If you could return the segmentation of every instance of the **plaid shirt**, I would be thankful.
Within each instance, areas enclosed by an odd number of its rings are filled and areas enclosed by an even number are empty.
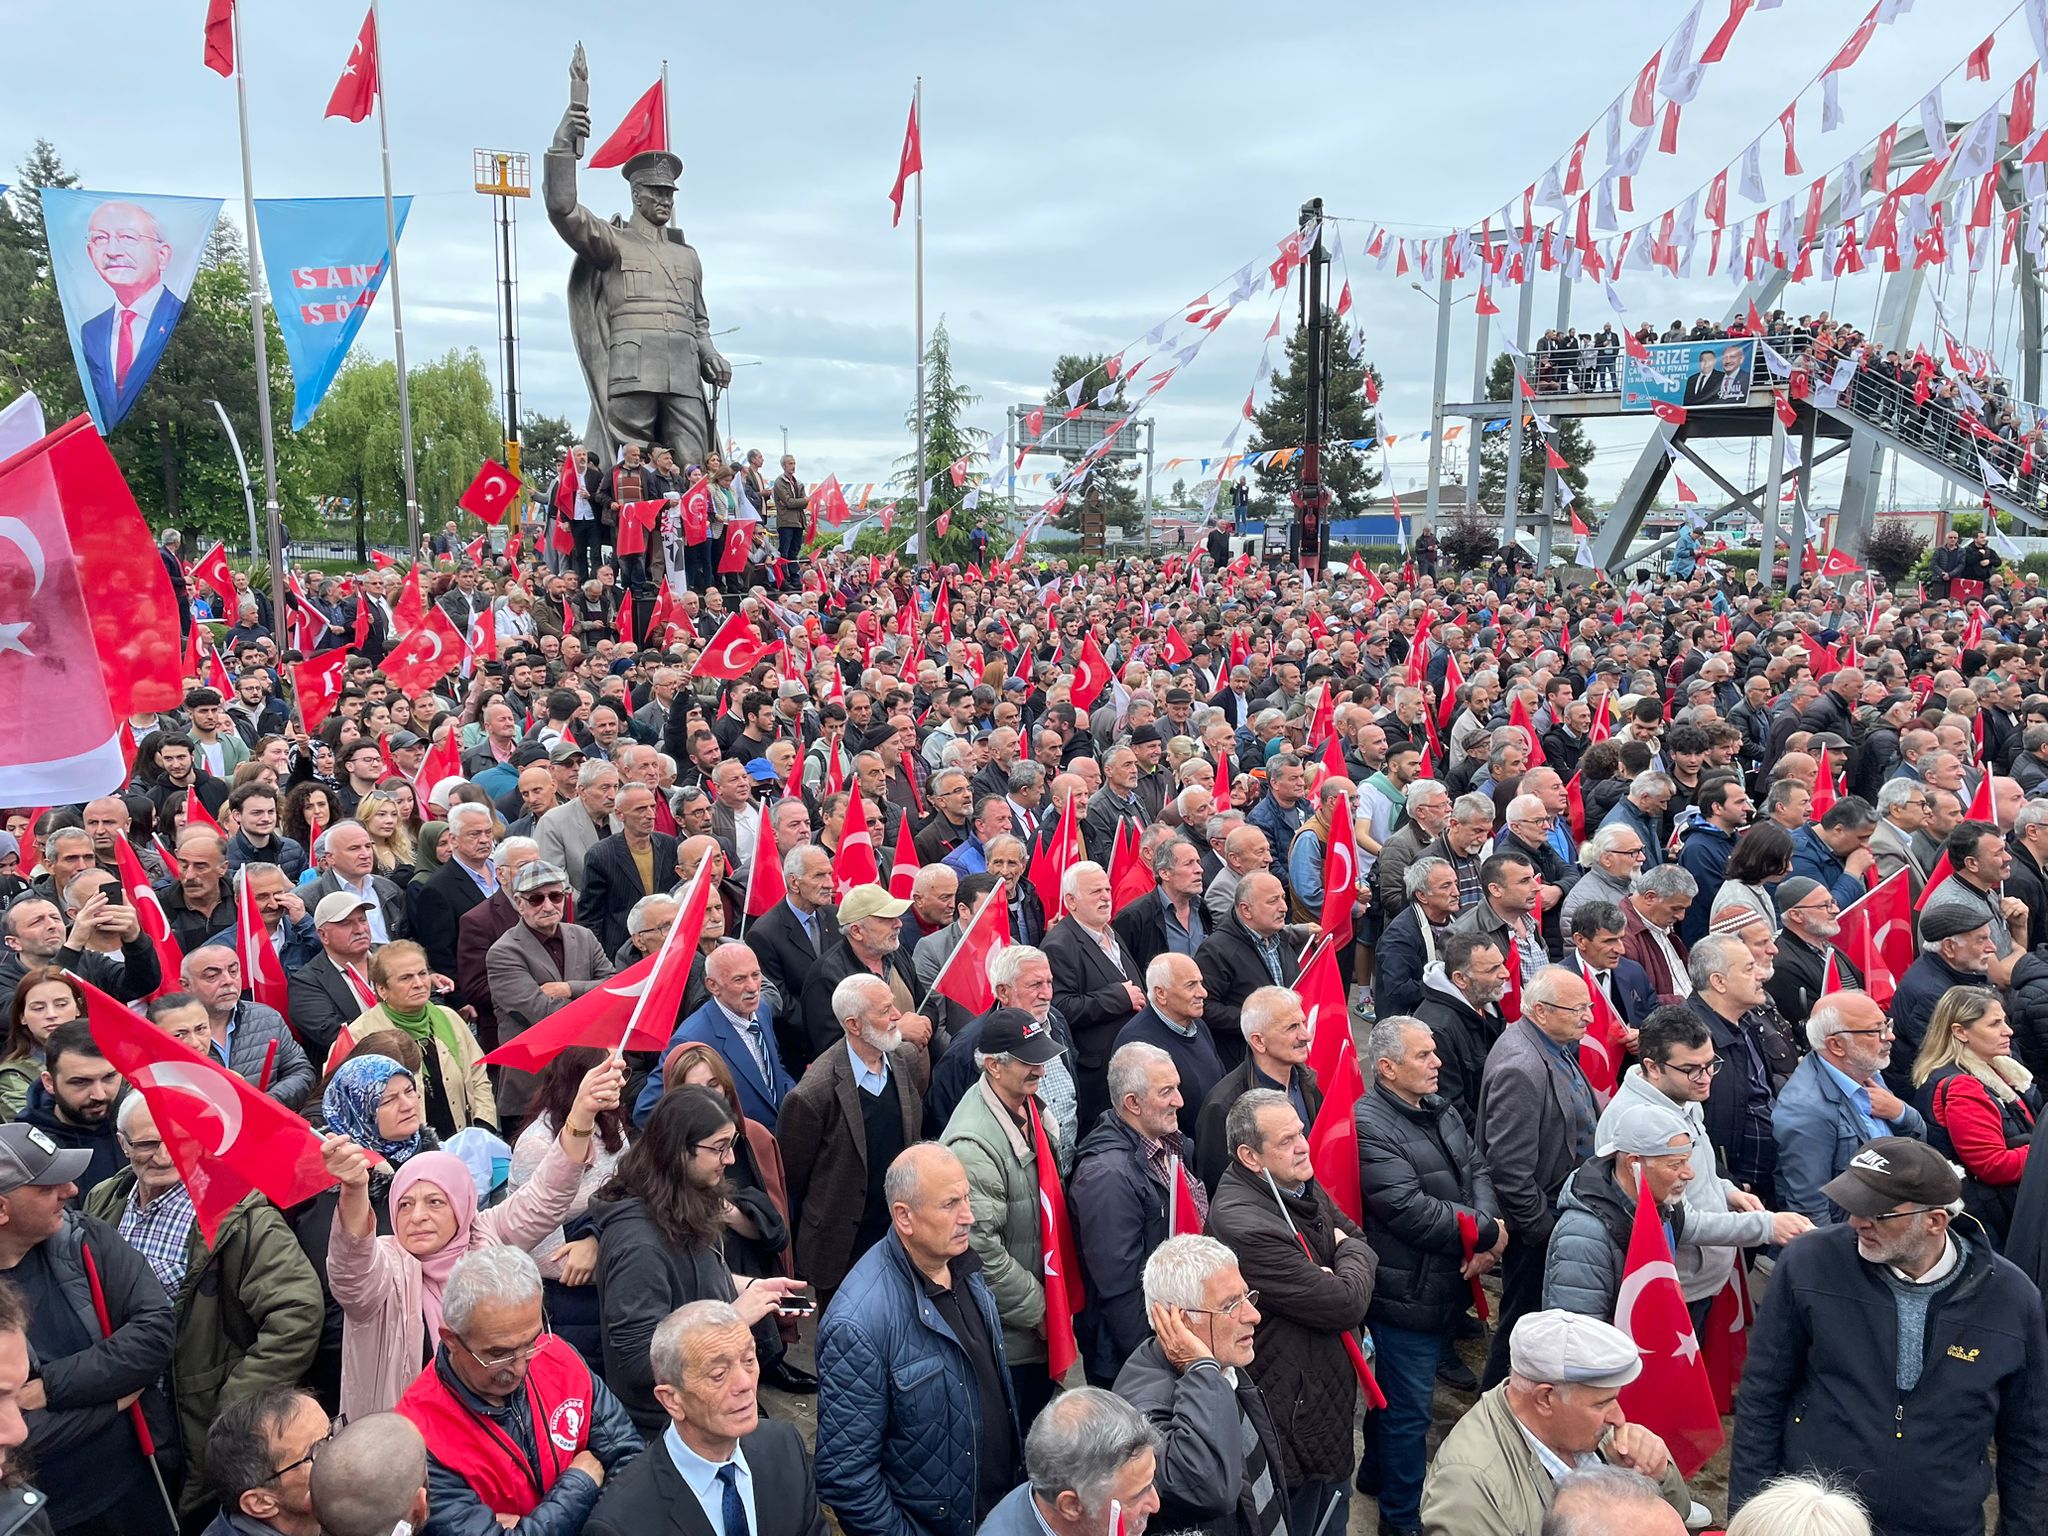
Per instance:
[[[196,1217],[192,1201],[182,1182],[150,1203],[144,1205],[142,1189],[138,1182],[121,1214],[118,1226],[119,1234],[145,1258],[170,1297],[175,1298],[181,1289],[187,1266],[189,1236]]]

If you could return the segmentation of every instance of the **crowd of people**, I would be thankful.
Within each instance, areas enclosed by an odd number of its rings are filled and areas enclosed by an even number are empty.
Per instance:
[[[1697,347],[1698,369],[1689,367],[1684,406],[1747,404],[1753,389],[1778,389],[1794,407],[1822,396],[1956,469],[1965,479],[1985,484],[2036,512],[2048,512],[2048,434],[2040,412],[2023,402],[1989,356],[1946,341],[1939,354],[1923,346],[1908,352],[1875,346],[1860,328],[1827,312],[1794,317],[1776,309],[1760,319],[1761,331],[1740,316],[1726,325],[1701,318],[1689,326],[1674,318],[1662,331],[1647,321],[1633,332],[1635,343]],[[1617,392],[1625,342],[1610,320],[1597,331],[1569,326],[1547,330],[1532,347],[1532,387],[1540,394],[1592,394]],[[1737,344],[1755,338],[1754,351]]]
[[[1995,570],[1978,608],[1811,583],[1789,600],[1701,578],[1646,594],[1393,566],[1322,573],[1194,557],[941,571],[826,554],[786,586],[672,591],[669,622],[621,639],[609,564],[576,597],[527,554],[422,572],[425,597],[457,623],[523,590],[542,625],[411,695],[379,670],[400,635],[393,570],[356,573],[330,621],[357,644],[331,715],[311,731],[261,604],[220,641],[232,698],[194,678],[179,710],[133,720],[134,778],[121,792],[7,815],[0,853],[10,1025],[0,1079],[0,1435],[10,1460],[0,1531],[476,1536],[643,1532],[667,1518],[727,1535],[941,1536],[1333,1535],[1348,1529],[1455,1536],[1680,1532],[1729,1514],[1736,1534],[1980,1532],[1994,1488],[2001,1532],[2048,1529],[2048,1163],[2031,1163],[2048,1048],[2048,598],[2032,577]],[[194,1217],[191,1155],[105,1057],[82,982],[313,1122],[331,1185],[295,1208],[249,1194],[208,1241]],[[1726,1502],[1688,1487],[1671,1446],[1620,1401],[1645,1364],[1630,1328],[1629,1246],[1639,1200],[1657,1203],[1697,1338],[1748,1282],[1761,1297],[1733,1398]],[[570,1046],[530,1073],[483,1060],[663,946],[698,875],[710,885],[685,995],[659,1053]],[[1365,1089],[1351,1106],[1360,1208],[1326,1188],[1309,1141],[1342,1085],[1309,1065],[1321,1032],[1350,1029]],[[1879,984],[1841,915],[1901,871],[1919,908],[1912,966]],[[1304,1006],[1303,975],[1330,912],[1352,929],[1336,955],[1349,1018]],[[718,678],[708,639],[735,616],[768,652],[739,678]],[[288,976],[284,1007],[257,1002],[243,957],[260,927]],[[814,1439],[762,1412],[761,1386],[817,1398]],[[991,903],[1005,908],[1007,946],[965,949]],[[1354,888],[1323,888],[1347,827]],[[987,992],[940,984],[957,951]]]

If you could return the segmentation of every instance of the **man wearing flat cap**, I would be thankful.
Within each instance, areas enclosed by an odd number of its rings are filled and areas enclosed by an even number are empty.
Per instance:
[[[633,212],[629,218],[602,219],[577,202],[576,168],[591,128],[581,47],[572,64],[571,104],[544,159],[544,199],[551,224],[575,253],[569,281],[569,324],[593,403],[586,441],[608,468],[626,441],[668,446],[680,464],[702,464],[713,441],[702,385],[727,386],[732,378],[730,365],[712,346],[698,254],[670,224],[682,161],[664,150],[635,154],[620,167],[631,189]]]
[[[2048,1487],[2048,1334],[2041,1297],[2023,1271],[1997,1254],[1975,1223],[1955,1221],[1963,1210],[1959,1172],[1936,1150],[1912,1138],[1886,1137],[1867,1142],[1822,1192],[1848,1219],[1788,1246],[1779,1259],[1753,1330],[1731,1454],[1728,1503],[1731,1515],[1770,1481],[1789,1472],[1839,1478],[1864,1502],[1873,1529],[1915,1536],[1980,1536],[1996,1462],[2000,1536],[2039,1530]]]
[[[1597,1318],[1556,1310],[1526,1314],[1513,1326],[1509,1376],[1485,1394],[1446,1436],[1427,1480],[1421,1510],[1425,1536],[1528,1536],[1541,1528],[1561,1480],[1576,1471],[1604,1466],[1622,1467],[1655,1480],[1665,1501],[1682,1516],[1692,1508],[1689,1493],[1660,1436],[1627,1420],[1617,1401],[1621,1390],[1642,1370],[1638,1349],[1626,1334]]]
[[[1917,1096],[1909,1072],[1922,1044],[1935,1005],[1950,988],[1959,985],[1984,986],[1997,958],[1995,941],[1988,916],[1963,904],[1930,904],[1918,920],[1921,953],[1900,979],[1891,1005],[1896,1041],[1883,1075],[1888,1088],[1907,1101]]]

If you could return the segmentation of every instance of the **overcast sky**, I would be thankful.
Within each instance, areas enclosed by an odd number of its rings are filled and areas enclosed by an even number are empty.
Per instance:
[[[1385,426],[1398,434],[1427,427],[1434,343],[1433,304],[1363,255],[1372,222],[1418,235],[1474,223],[1537,178],[1597,119],[1689,7],[1674,0],[1465,0],[1461,5],[1321,6],[1305,13],[1194,0],[1113,7],[818,3],[812,0],[683,7],[527,0],[386,0],[381,19],[397,188],[416,197],[401,256],[412,359],[474,346],[497,373],[489,201],[470,190],[472,148],[545,150],[566,102],[567,61],[579,37],[589,50],[592,113],[600,139],[669,59],[674,146],[686,161],[676,219],[702,254],[712,323],[737,371],[732,424],[742,444],[777,449],[784,425],[809,477],[879,480],[908,445],[901,423],[913,397],[912,228],[890,229],[888,197],[915,74],[925,75],[926,320],[946,319],[959,378],[982,397],[969,422],[999,429],[1007,403],[1037,400],[1061,351],[1115,351],[1274,246],[1310,195],[1347,220],[1342,233],[1368,356],[1386,376]],[[200,65],[203,0],[0,0],[15,67],[0,103],[0,162],[11,168],[42,135],[92,189],[225,196],[240,210],[234,88]],[[369,194],[379,189],[376,129],[318,117],[362,20],[354,5],[242,0],[258,196]],[[1788,193],[1775,117],[1840,47],[1868,0],[1789,0],[1749,17],[1684,114],[1677,156],[1654,155],[1635,187],[1638,217],[1683,197],[1768,128],[1763,159],[1773,200]],[[1844,126],[1822,137],[1817,89],[1801,101],[1798,142],[1808,175],[1838,164],[1916,101],[2008,11],[2012,0],[1926,0],[1877,34],[1843,87]],[[1168,456],[1215,455],[1246,394],[1275,298],[1249,300],[1153,406],[1163,493]],[[563,293],[569,261],[536,200],[519,207],[523,404],[583,421],[584,391],[568,342]],[[1730,287],[1633,273],[1619,286],[1632,321],[1722,313]],[[2001,30],[1989,86],[1951,84],[1943,101],[1950,119],[1972,117],[2031,57],[2024,30]],[[1610,496],[1649,433],[1624,422],[1595,426],[1594,499]],[[1870,316],[1873,290],[1854,283],[1795,288],[1786,306]],[[1451,348],[1452,398],[1470,394],[1473,315],[1461,284]],[[626,208],[623,181],[607,170],[584,175],[584,201],[603,214]],[[1597,287],[1580,286],[1572,313],[1597,325],[1609,311]],[[1990,274],[1979,278],[1972,340],[1989,341]],[[1422,478],[1423,449],[1394,451],[1396,486]],[[1914,472],[1900,478],[1901,504],[1927,505],[1934,483]],[[387,356],[392,336],[379,310],[357,344]],[[1726,0],[1703,0],[1702,39],[1726,16]],[[1548,285],[1536,299],[1539,329],[1557,303]],[[1995,340],[2009,347],[2007,291]]]

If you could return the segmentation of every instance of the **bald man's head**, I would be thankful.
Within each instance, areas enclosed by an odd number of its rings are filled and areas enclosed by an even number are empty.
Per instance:
[[[325,1536],[389,1536],[400,1522],[422,1525],[427,1513],[425,1442],[416,1426],[396,1413],[377,1413],[347,1424],[313,1464],[311,1483],[312,1506]]]

